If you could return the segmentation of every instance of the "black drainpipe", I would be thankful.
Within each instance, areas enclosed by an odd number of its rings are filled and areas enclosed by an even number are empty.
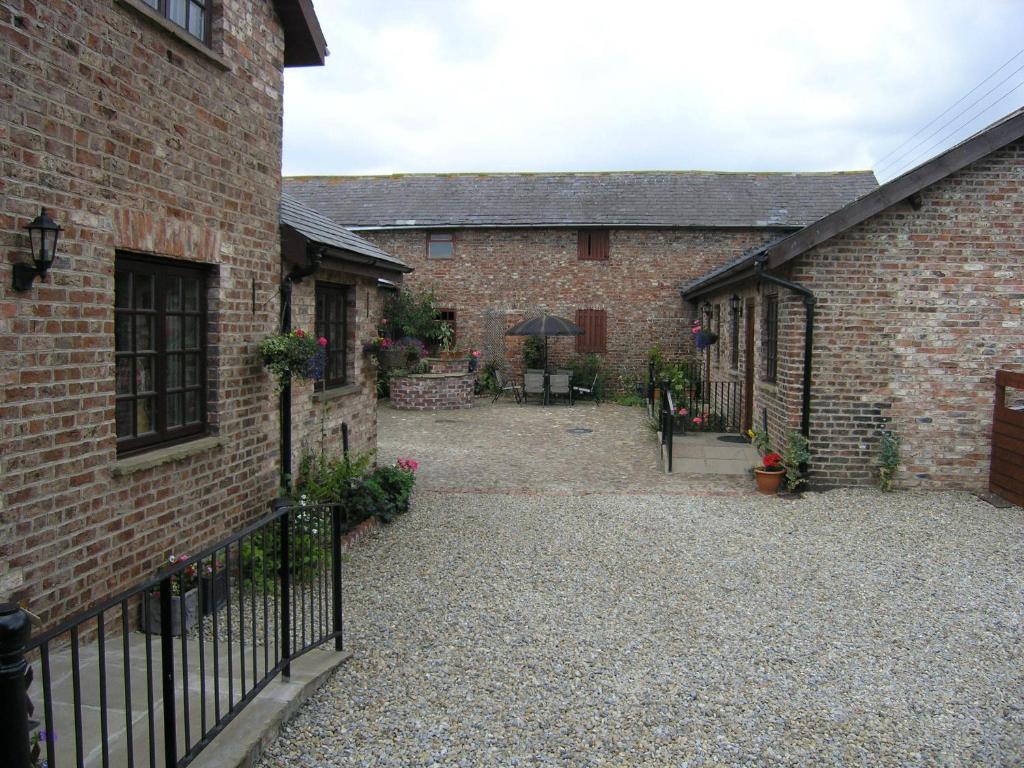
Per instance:
[[[768,256],[763,252],[754,256],[754,263],[758,277],[762,280],[779,285],[802,295],[805,308],[805,335],[801,425],[801,432],[805,438],[809,438],[812,370],[813,370],[813,339],[815,296],[810,290],[796,283],[778,277],[764,270]]]
[[[324,248],[315,249],[311,247],[307,249],[308,266],[300,268],[295,267],[284,277],[280,288],[282,300],[281,307],[281,334],[288,334],[292,329],[292,288],[304,278],[312,275],[319,269],[324,253]],[[280,486],[286,495],[291,489],[291,385],[290,378],[281,391],[279,397],[279,405],[281,429],[280,440]]]

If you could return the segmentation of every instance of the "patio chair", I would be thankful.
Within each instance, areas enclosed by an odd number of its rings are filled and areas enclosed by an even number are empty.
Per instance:
[[[573,392],[570,383],[570,376],[567,374],[556,374],[549,376],[549,394],[552,396],[564,396],[568,397],[569,405],[572,405],[573,399]]]
[[[522,396],[520,389],[517,383],[507,377],[501,370],[496,372],[497,382],[497,389],[492,402],[496,402],[501,396],[507,392],[511,392],[513,395],[517,404],[521,402]]]
[[[539,395],[543,398],[545,392],[544,381],[544,377],[543,373],[533,373],[527,372],[524,376],[524,382],[522,400],[526,403],[529,395],[534,394]]]
[[[597,389],[598,375],[595,374],[593,381],[591,382],[589,386],[579,385],[574,385],[572,388],[574,396],[575,397],[582,395],[591,397],[594,401],[596,405],[599,401],[597,393]]]

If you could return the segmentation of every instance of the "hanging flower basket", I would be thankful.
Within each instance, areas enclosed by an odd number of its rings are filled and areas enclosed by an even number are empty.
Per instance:
[[[259,351],[265,365],[277,379],[278,389],[283,389],[292,378],[317,380],[322,377],[326,357],[325,348],[328,342],[325,337],[318,338],[300,329],[295,329],[289,333],[270,336],[260,342]]]

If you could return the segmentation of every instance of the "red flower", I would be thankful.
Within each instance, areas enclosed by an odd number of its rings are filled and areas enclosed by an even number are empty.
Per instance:
[[[320,337],[318,341],[319,345],[321,346],[325,346],[329,343],[326,337]]]
[[[778,469],[782,461],[781,455],[777,453],[768,453],[763,458],[763,464],[765,469],[774,470]]]
[[[304,337],[305,334],[303,330],[299,329],[294,330],[294,335],[297,337]]]

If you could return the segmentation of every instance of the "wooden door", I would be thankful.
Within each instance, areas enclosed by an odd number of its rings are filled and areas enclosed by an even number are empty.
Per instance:
[[[753,425],[754,391],[754,346],[755,314],[755,299],[748,299],[746,303],[745,314],[744,381],[744,393],[743,428],[744,432],[751,429]]]
[[[1024,392],[1024,374],[1000,370],[996,374],[996,387],[992,434],[992,444],[989,487],[991,492],[1015,504],[1024,506],[1024,409],[1020,408],[1019,400],[1006,404],[1006,387]]]

